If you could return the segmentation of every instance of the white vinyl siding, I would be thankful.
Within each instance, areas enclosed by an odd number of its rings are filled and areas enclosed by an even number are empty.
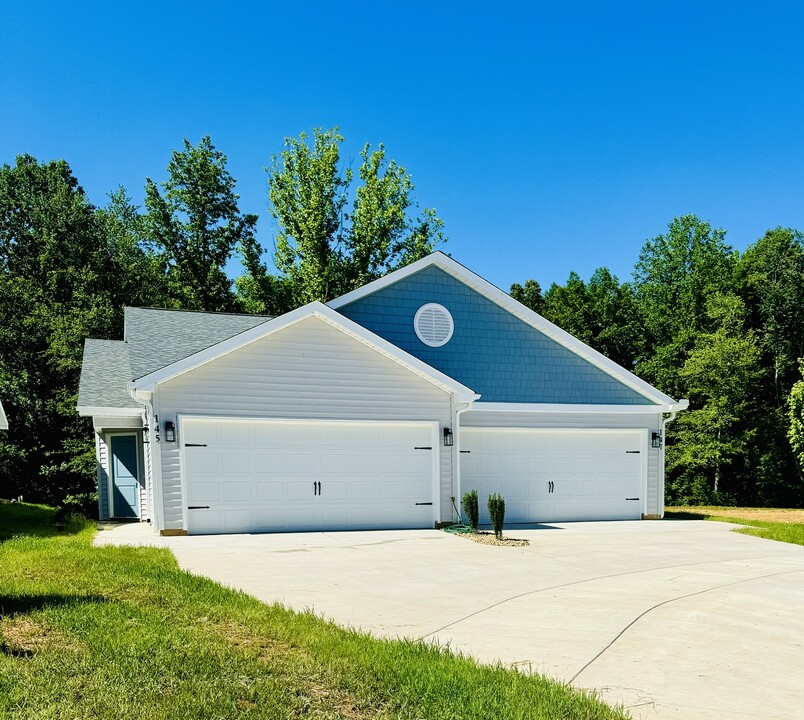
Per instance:
[[[428,421],[451,426],[451,394],[318,318],[311,317],[158,385],[154,394],[161,428],[168,419],[176,422],[178,414],[220,417],[403,421]],[[163,431],[160,445],[165,529],[183,529],[183,500],[181,491],[180,436],[175,443],[165,443]],[[439,444],[441,503],[442,519],[450,519],[452,487],[452,452]]]
[[[507,427],[601,429],[638,429],[652,432],[661,431],[662,414],[624,413],[553,413],[530,412],[524,413],[506,412],[470,411],[461,415],[461,427]],[[664,509],[659,507],[661,495],[660,489],[663,483],[660,466],[661,450],[651,447],[649,439],[647,450],[647,491],[646,514],[663,516]]]
[[[99,504],[99,519],[103,521],[108,519],[110,514],[110,503],[108,490],[109,486],[108,463],[108,449],[105,438],[99,431],[96,435],[96,446],[98,494]]]

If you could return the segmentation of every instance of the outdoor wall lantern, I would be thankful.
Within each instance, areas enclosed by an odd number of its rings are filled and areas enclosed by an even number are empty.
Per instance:
[[[449,447],[453,446],[453,434],[450,428],[444,427],[443,430],[443,443],[445,447]]]
[[[165,441],[171,443],[175,442],[175,423],[171,421],[167,421],[164,423]]]
[[[662,448],[662,436],[660,432],[652,432],[651,443],[653,448]]]

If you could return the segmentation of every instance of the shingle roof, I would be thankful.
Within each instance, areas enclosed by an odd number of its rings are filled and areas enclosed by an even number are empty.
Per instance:
[[[128,345],[120,341],[86,339],[79,386],[78,407],[137,408],[143,408],[129,395],[128,386],[131,375]]]
[[[129,382],[272,319],[267,316],[199,312],[150,308],[125,308],[125,339],[121,341],[87,339],[85,344],[78,399],[78,407],[143,408],[129,394]]]
[[[130,368],[129,380],[139,378],[272,319],[268,316],[201,312],[147,308],[125,308],[125,343],[129,346]]]

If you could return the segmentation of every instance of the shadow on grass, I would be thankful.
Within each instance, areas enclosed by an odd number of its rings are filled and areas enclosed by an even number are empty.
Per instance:
[[[705,514],[688,512],[684,511],[674,511],[666,510],[664,518],[668,520],[705,520],[712,516]]]
[[[101,595],[57,594],[20,594],[16,595],[0,595],[0,618],[12,618],[16,616],[60,606],[68,605],[73,606],[108,602],[107,598]]]
[[[43,505],[3,502],[0,505],[0,543],[18,536],[35,537],[50,537],[58,535],[71,535],[82,531],[90,521],[75,514],[60,518],[58,512],[53,508]]]

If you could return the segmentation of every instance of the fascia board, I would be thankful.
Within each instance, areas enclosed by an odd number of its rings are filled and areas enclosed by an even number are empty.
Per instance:
[[[140,378],[134,381],[132,387],[133,392],[153,391],[155,385],[175,377],[253,342],[269,336],[309,317],[317,317],[405,367],[448,392],[452,393],[463,399],[476,400],[479,396],[475,392],[451,378],[326,306],[316,301],[257,326]]]
[[[440,268],[529,325],[543,333],[564,347],[653,402],[664,405],[676,404],[675,400],[632,373],[512,298],[506,293],[456,261],[440,252],[436,252],[416,262],[331,301],[328,306],[337,309],[395,283],[425,268],[433,265]]]
[[[79,416],[131,417],[142,417],[145,409],[95,406],[77,406]]]
[[[644,405],[615,405],[593,404],[508,403],[484,402],[477,402],[471,408],[471,412],[500,412],[523,413],[566,413],[589,414],[659,414],[669,412],[676,406],[666,404]]]
[[[327,306],[336,310],[356,300],[374,293],[424,269],[434,264],[438,265],[441,258],[450,259],[445,255],[438,251],[395,271],[390,273],[355,290],[338,297],[328,302]]]

